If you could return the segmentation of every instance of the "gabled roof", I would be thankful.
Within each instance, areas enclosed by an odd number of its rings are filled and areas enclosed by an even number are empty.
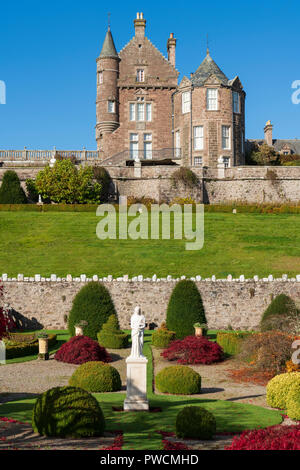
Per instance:
[[[206,80],[212,75],[213,75],[219,80],[221,84],[226,85],[228,84],[228,79],[225,75],[220,69],[211,57],[208,52],[205,58],[199,67],[196,71],[192,76],[191,81],[194,86],[203,86]]]
[[[103,45],[102,50],[99,57],[100,58],[108,57],[119,58],[118,54],[116,50],[114,42],[110,28],[108,28]]]

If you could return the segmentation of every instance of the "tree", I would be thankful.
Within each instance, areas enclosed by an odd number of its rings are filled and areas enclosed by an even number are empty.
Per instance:
[[[101,200],[102,202],[106,202],[108,201],[110,186],[112,182],[111,178],[108,172],[104,167],[94,166],[93,168],[93,172],[95,180],[100,184],[102,188],[101,193]]]
[[[250,159],[258,165],[262,165],[266,166],[271,165],[275,165],[279,163],[279,154],[273,149],[275,148],[270,147],[265,143],[264,142],[261,146],[256,145],[250,156]]]
[[[93,181],[93,170],[90,166],[82,167],[78,170],[74,164],[69,160],[61,160],[56,162],[53,168],[49,166],[40,172],[38,174],[36,178],[36,187],[39,194],[41,194],[44,199],[48,199],[57,203],[100,203],[102,189],[101,184]]]
[[[0,190],[0,204],[27,204],[27,199],[24,191],[21,186],[19,178],[16,172],[11,170],[7,170],[3,176],[2,184]]]
[[[75,333],[75,325],[83,320],[88,323],[84,330],[84,334],[89,337],[96,340],[97,338],[97,333],[101,330],[103,325],[111,315],[116,315],[115,308],[109,292],[104,285],[96,282],[90,282],[81,289],[77,294],[73,302],[72,308],[69,315],[68,322],[68,328],[72,337]]]
[[[285,331],[289,332],[293,327],[293,323],[299,316],[299,312],[294,301],[288,296],[284,294],[280,294],[274,298],[263,314],[260,326],[262,331],[275,330]]]
[[[176,338],[181,339],[187,336],[194,334],[194,324],[198,322],[201,323],[206,323],[206,319],[201,296],[195,283],[190,280],[182,280],[177,283],[170,298],[167,311],[167,328],[176,333]]]

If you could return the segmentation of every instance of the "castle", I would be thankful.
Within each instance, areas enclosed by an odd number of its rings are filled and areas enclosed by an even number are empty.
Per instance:
[[[141,12],[134,21],[135,35],[121,51],[117,53],[110,28],[108,28],[102,49],[97,61],[96,137],[98,150],[102,152],[104,160],[111,159],[115,163],[123,163],[128,160],[162,160],[166,159],[179,160],[186,166],[204,166],[216,168],[221,162],[226,168],[245,164],[245,93],[238,77],[229,80],[212,59],[208,50],[205,58],[196,71],[189,78],[185,76],[178,85],[179,73],[176,69],[176,39],[172,32],[167,41],[168,60],[164,57],[145,35],[146,21]]]

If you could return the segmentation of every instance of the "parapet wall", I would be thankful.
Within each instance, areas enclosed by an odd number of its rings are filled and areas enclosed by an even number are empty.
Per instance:
[[[121,328],[129,328],[130,317],[136,305],[140,305],[146,317],[147,322],[159,325],[165,320],[168,302],[174,286],[181,279],[174,279],[170,276],[160,279],[155,275],[151,278],[144,278],[140,275],[131,279],[126,276],[115,279],[111,276],[100,278],[96,275],[90,278],[84,275],[74,279],[69,275],[63,279],[54,275],[49,278],[45,278],[38,275],[28,278],[20,274],[15,278],[9,278],[4,273],[2,277],[3,291],[3,303],[8,304],[13,309],[23,325],[36,328],[41,327],[49,329],[66,329],[66,318],[71,308],[73,299],[82,286],[91,281],[102,282],[110,292],[118,314]],[[286,274],[276,280],[271,276],[261,279],[256,276],[252,279],[246,279],[242,276],[236,280],[229,276],[225,279],[217,279],[213,276],[207,279],[202,279],[200,275],[190,279],[195,281],[203,300],[209,328],[221,329],[226,328],[230,325],[236,329],[255,329],[259,324],[262,314],[271,301],[273,297],[281,293],[288,295],[296,302],[300,302],[300,274],[290,280]]]

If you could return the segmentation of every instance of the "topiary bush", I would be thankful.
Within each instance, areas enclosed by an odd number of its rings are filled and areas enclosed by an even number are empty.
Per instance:
[[[202,407],[198,406],[186,406],[177,414],[176,423],[176,436],[180,438],[210,439],[212,439],[216,432],[216,420],[213,414]]]
[[[166,350],[160,354],[169,361],[176,361],[180,364],[210,364],[222,361],[224,358],[224,354],[221,346],[214,342],[210,341],[205,337],[188,336],[182,340],[173,341]]]
[[[300,383],[300,372],[294,372],[290,373],[286,373],[277,375],[270,380],[267,385],[266,392],[266,397],[268,405],[274,408],[285,409],[287,404],[287,398],[289,393],[293,386]]]
[[[103,325],[111,315],[116,315],[115,308],[109,292],[104,285],[97,282],[90,282],[79,291],[74,299],[72,307],[68,319],[68,328],[72,337],[75,333],[75,325],[82,320],[86,320],[88,324],[85,328],[85,335],[93,339],[97,339],[97,334],[101,329]]]
[[[96,399],[88,392],[79,388],[71,387],[55,387],[41,394],[36,401],[34,406],[32,418],[32,424],[33,430],[41,435],[52,437],[66,437],[70,438],[102,436],[105,428],[105,420],[100,406]]]
[[[186,366],[173,366],[165,368],[158,373],[155,378],[155,383],[157,388],[160,392],[174,394],[179,394],[186,395],[197,394],[201,393],[201,376],[191,368]]]
[[[89,362],[85,363],[78,367],[71,377],[69,381],[70,386],[78,387],[90,392],[97,393],[120,391],[121,387],[121,379],[118,371],[113,367],[109,365],[102,362],[96,361],[98,362]]]
[[[176,332],[176,338],[180,339],[185,337],[194,333],[194,324],[198,322],[201,323],[207,323],[201,296],[195,283],[190,280],[182,280],[178,282],[173,291],[170,298],[167,311],[167,318],[166,322],[168,330]]]
[[[166,327],[162,326],[160,328],[154,331],[153,330],[152,339],[152,345],[159,348],[164,348],[168,347],[170,343],[174,340],[176,335],[174,331],[169,331]]]
[[[97,335],[98,340],[99,344],[107,348],[116,349],[122,349],[128,347],[129,338],[129,334],[126,333],[120,330],[117,316],[115,315],[111,315],[105,324],[104,322],[102,329]]]
[[[225,353],[229,355],[235,355],[241,352],[242,342],[246,337],[254,333],[250,332],[218,332],[217,335],[217,342],[222,348],[224,352]]]
[[[0,204],[27,204],[27,199],[24,191],[21,186],[19,178],[16,172],[11,170],[6,170],[3,176],[2,184],[0,188]]]
[[[71,338],[68,342],[64,343],[56,353],[54,357],[57,361],[74,364],[83,364],[87,362],[97,361],[106,362],[110,362],[111,360],[110,356],[104,347],[102,347],[95,341],[88,337],[84,336],[76,336]]]
[[[280,294],[274,298],[268,307],[263,314],[261,321],[260,327],[262,331],[266,331],[274,329],[278,330],[279,329],[284,331],[287,329],[288,332],[288,325],[290,321],[290,317],[294,317],[298,315],[298,311],[294,301],[288,296],[284,294]]]
[[[286,404],[287,414],[291,419],[298,420],[300,421],[300,380],[299,380],[290,387],[286,400]]]

